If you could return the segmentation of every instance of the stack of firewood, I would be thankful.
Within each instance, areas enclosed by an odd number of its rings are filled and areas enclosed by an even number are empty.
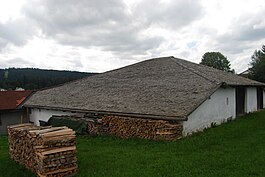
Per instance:
[[[9,152],[12,159],[16,161],[30,169],[33,169],[36,162],[34,156],[34,146],[31,144],[35,142],[34,141],[33,138],[29,137],[28,132],[30,130],[36,130],[40,129],[37,127],[32,124],[18,124],[20,125],[9,126],[8,129],[8,133],[9,139],[8,137],[9,145]]]
[[[107,127],[107,132],[114,135],[125,138],[133,137],[137,137],[146,139],[161,140],[176,140],[182,137],[182,126],[180,123],[172,122],[164,120],[142,119],[138,118],[130,118],[115,116],[106,116],[102,118],[102,121],[103,127]]]
[[[9,142],[9,146],[11,158],[30,169],[36,173],[41,177],[51,176],[53,177],[58,176],[64,176],[76,173],[77,169],[76,146],[75,133],[73,130],[66,127],[38,127],[31,124],[21,124],[8,127]]]
[[[88,119],[86,120],[87,126],[87,131],[89,135],[98,135],[100,131],[100,127],[97,121],[98,120]]]

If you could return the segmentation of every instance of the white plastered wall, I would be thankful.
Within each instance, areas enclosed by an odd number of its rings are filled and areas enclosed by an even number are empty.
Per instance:
[[[52,110],[43,109],[33,108],[32,110],[31,108],[30,120],[32,123],[33,121],[35,125],[39,125],[39,120],[46,121],[48,121],[50,117],[52,117],[54,115],[83,115],[82,113],[74,113],[66,111],[62,111]]]
[[[263,108],[265,108],[265,89],[263,92]]]
[[[245,110],[246,113],[257,111],[257,88],[255,87],[247,87],[246,90]]]
[[[218,124],[217,125],[227,121],[228,119],[235,118],[236,114],[236,110],[235,105],[236,105],[235,94],[235,88],[229,87],[227,88],[220,88],[217,90],[193,112],[188,116],[188,120],[183,122],[183,135],[185,136],[190,134],[194,132],[201,131],[205,128],[206,128],[210,127],[212,123]]]

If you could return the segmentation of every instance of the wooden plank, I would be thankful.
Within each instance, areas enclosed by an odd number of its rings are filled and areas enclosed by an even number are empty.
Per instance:
[[[156,135],[170,135],[175,134],[177,133],[167,132],[157,132]]]
[[[44,130],[41,131],[37,134],[42,134],[50,132],[59,131],[59,130],[68,129],[68,127],[64,126],[62,127],[54,127]]]
[[[49,137],[45,137],[45,142],[43,143],[51,141],[61,141],[59,142],[64,141],[68,141],[75,140],[76,136],[74,135],[68,135],[64,137],[63,138],[64,135],[60,136],[55,136]]]
[[[41,130],[35,131],[28,131],[31,133],[36,133],[37,135],[41,134],[55,131],[64,129],[68,129],[69,128],[65,126],[61,127],[52,127],[50,126]]]
[[[23,123],[25,124],[21,124],[11,125],[6,128],[17,128],[24,127],[27,126],[25,127],[30,126],[34,126],[34,124],[28,123]]]
[[[48,136],[43,136],[41,137],[44,141],[49,138],[56,137],[61,137],[61,138],[70,136],[74,136],[75,134],[75,132],[69,132],[71,131],[67,132],[62,132],[51,134]]]
[[[64,135],[68,135],[75,134],[75,132],[71,129],[68,128],[68,129],[59,130],[54,132],[49,132],[41,134],[39,135],[42,137],[48,137],[55,136]]]
[[[67,151],[76,150],[76,147],[75,146],[71,146],[69,147],[57,148],[55,149],[42,152],[40,154],[43,156],[50,154],[62,152]]]
[[[69,171],[75,170],[78,168],[76,167],[70,167],[70,168],[55,170],[57,171],[48,172],[44,174],[42,174],[38,173],[39,176],[42,177],[46,177],[48,175],[56,174],[57,173],[61,173]]]
[[[42,159],[44,159],[44,156],[40,153],[36,152],[34,153]]]

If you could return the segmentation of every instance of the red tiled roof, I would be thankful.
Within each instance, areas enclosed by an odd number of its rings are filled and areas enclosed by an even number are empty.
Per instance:
[[[0,110],[8,110],[15,109],[33,92],[31,91],[0,91]]]

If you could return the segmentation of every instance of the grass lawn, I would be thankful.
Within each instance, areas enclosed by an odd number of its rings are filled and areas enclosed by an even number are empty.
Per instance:
[[[77,138],[78,142],[78,177],[93,176],[102,176],[125,177],[125,176],[138,177],[148,176],[155,177],[159,176],[202,177],[222,177],[226,176],[233,177],[260,176],[265,176],[265,110],[257,113],[251,114],[226,124],[211,129],[207,129],[204,133],[200,133],[175,142],[159,142],[135,139],[124,140],[112,137],[92,137],[80,136]],[[13,161],[9,158],[7,143],[7,138],[4,136],[0,136],[0,176],[9,177],[30,177],[35,175]]]

